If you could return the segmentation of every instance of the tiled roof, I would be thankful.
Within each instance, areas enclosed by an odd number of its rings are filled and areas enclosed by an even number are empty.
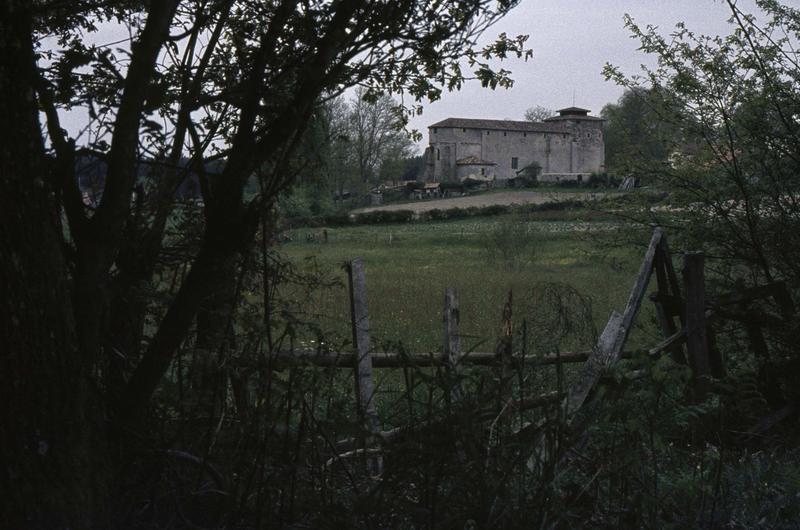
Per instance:
[[[456,163],[458,165],[496,165],[496,163],[489,161],[485,161],[476,156],[470,156],[457,160]]]
[[[584,115],[589,114],[590,110],[573,106],[568,108],[559,109],[557,112],[562,115],[567,114],[580,114]]]
[[[554,124],[557,122],[572,119],[579,119],[585,121],[603,121],[602,118],[588,115],[589,111],[590,110],[572,106],[558,110],[559,115],[547,118],[543,121]]]
[[[545,119],[545,122],[554,124],[557,122],[566,120],[570,120],[579,119],[583,121],[604,121],[603,119],[598,117],[578,114],[569,114],[563,115],[550,117]]]
[[[499,120],[457,118],[448,118],[444,120],[431,125],[428,127],[447,128],[462,128],[527,132],[545,132],[562,133],[567,131],[558,124],[524,121]]]

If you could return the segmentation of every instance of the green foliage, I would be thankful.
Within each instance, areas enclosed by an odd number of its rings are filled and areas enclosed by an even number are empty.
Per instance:
[[[464,191],[464,184],[460,182],[456,181],[444,181],[440,183],[440,188],[444,191]]]
[[[706,248],[711,254],[724,257],[726,272],[733,280],[738,275],[734,269],[748,270],[748,282],[785,277],[794,285],[800,286],[800,273],[796,267],[800,242],[797,238],[798,207],[791,198],[800,187],[800,127],[785,117],[796,114],[800,108],[800,76],[797,65],[800,55],[789,43],[799,37],[800,11],[774,2],[760,2],[758,20],[732,4],[731,34],[720,37],[701,36],[680,24],[669,37],[662,36],[653,27],[641,28],[628,18],[627,26],[642,43],[642,50],[658,57],[659,67],[646,71],[646,77],[627,77],[617,69],[607,67],[606,76],[633,89],[647,82],[651,87],[648,93],[657,95],[662,119],[678,128],[685,142],[666,165],[651,169],[649,174],[658,186],[673,193],[674,202],[685,208],[681,216],[694,249]]]
[[[624,177],[631,174],[641,176],[657,170],[666,163],[673,152],[682,146],[681,128],[670,121],[663,99],[660,92],[639,87],[633,87],[626,90],[616,104],[608,104],[601,110],[601,116],[604,120],[605,164],[608,171],[618,177]]]
[[[414,212],[411,210],[375,210],[370,212],[360,213],[355,215],[355,222],[359,224],[378,224],[401,223],[408,222],[414,219]]]
[[[534,234],[523,216],[504,216],[497,220],[493,229],[485,234],[482,243],[486,258],[491,265],[509,269],[518,269],[528,264],[536,257],[536,243]]]
[[[599,188],[610,188],[614,189],[618,187],[622,181],[622,179],[618,177],[605,172],[601,173],[592,173],[586,183],[586,187]]]
[[[705,36],[679,24],[669,36],[662,35],[652,26],[641,27],[628,18],[626,24],[641,44],[641,49],[657,58],[657,66],[644,71],[644,76],[629,76],[610,66],[605,75],[637,93],[645,92],[662,122],[679,132],[679,140],[666,163],[653,164],[642,170],[655,187],[670,193],[668,204],[645,208],[635,217],[645,224],[655,223],[682,227],[676,242],[682,249],[703,250],[709,257],[706,267],[711,280],[709,290],[724,293],[737,292],[745,287],[777,281],[785,281],[794,300],[800,293],[800,205],[795,199],[800,191],[800,129],[796,120],[787,118],[800,113],[800,52],[794,44],[800,39],[800,10],[772,1],[757,2],[758,13],[747,14],[734,2],[729,2],[731,31],[725,36]],[[800,371],[796,338],[800,330],[795,319],[778,317],[781,311],[774,302],[749,305],[746,321],[771,314],[771,323],[763,328],[769,359],[760,359],[758,369],[743,362],[732,373],[730,382],[740,399],[726,400],[727,414],[745,417],[759,410],[754,399],[743,400],[741,390],[747,378],[753,378],[756,392],[769,398],[771,407],[779,407],[788,398]],[[744,358],[739,330],[723,344],[733,360]]]
[[[434,525],[573,528],[672,528],[717,527],[792,528],[800,508],[796,494],[800,472],[796,450],[743,434],[766,412],[755,382],[756,373],[743,371],[713,383],[713,391],[703,403],[691,401],[691,370],[667,357],[636,356],[608,372],[580,415],[568,423],[557,405],[503,415],[492,409],[488,423],[478,423],[476,411],[502,405],[500,375],[484,367],[463,367],[457,378],[433,369],[378,370],[378,408],[387,428],[409,423],[415,426],[414,435],[385,446],[387,473],[379,485],[383,494],[366,500],[339,475],[333,504],[321,503],[310,488],[302,491],[304,507],[314,506],[319,521],[328,519],[351,525],[381,517],[383,526],[421,525],[433,519]],[[314,265],[333,268],[358,251],[368,264],[371,333],[377,350],[425,352],[441,348],[441,294],[444,286],[455,286],[459,293],[463,348],[483,352],[496,344],[501,308],[513,289],[513,348],[530,356],[589,349],[611,308],[623,306],[642,255],[625,247],[621,269],[591,251],[594,242],[615,240],[620,224],[596,223],[583,238],[574,223],[539,222],[508,214],[506,227],[498,217],[384,226],[353,226],[334,233],[329,244],[286,245],[285,250],[299,262],[309,252],[319,256]],[[510,393],[516,397],[531,397],[547,391],[567,391],[579,366],[514,366]],[[525,223],[535,252],[526,265],[496,275],[499,262],[486,263],[485,240],[519,229]],[[652,346],[658,337],[651,305],[644,305],[626,350]],[[307,300],[314,311],[329,316],[340,310],[341,335],[346,334],[347,293],[342,290]],[[339,410],[337,420],[324,424],[327,430],[350,433],[354,427]],[[447,398],[454,379],[466,389],[464,401],[455,404]],[[615,196],[615,209],[630,203],[629,195]],[[516,436],[523,425],[533,433],[525,439]],[[783,441],[796,434],[796,425],[789,424]],[[543,455],[533,450],[540,442],[549,449]]]
[[[563,212],[552,210],[541,221],[538,213],[396,224],[351,225],[328,229],[329,244],[319,244],[321,237],[307,238],[322,231],[316,227],[289,231],[292,241],[279,249],[300,265],[305,257],[313,255],[319,265],[333,272],[337,271],[341,263],[357,256],[366,260],[372,327],[375,340],[403,341],[411,352],[425,352],[441,347],[441,295],[446,286],[454,287],[460,292],[462,325],[466,334],[475,335],[475,342],[488,341],[493,343],[504,299],[509,289],[513,289],[518,304],[525,305],[532,297],[530,290],[535,283],[566,283],[578,292],[590,294],[595,318],[605,319],[612,308],[624,304],[638,261],[638,254],[627,247],[601,254],[592,248],[598,241],[613,242],[619,227],[609,218],[600,219],[564,217]],[[523,223],[530,239],[528,261],[510,269],[503,263],[489,264],[485,244],[498,224]],[[321,295],[315,305],[323,315],[335,315],[346,326],[348,304],[346,292]],[[600,291],[594,289],[601,277],[605,287]],[[574,347],[588,347],[588,339]],[[531,307],[529,313],[534,315],[538,309]],[[503,223],[503,216],[513,220]],[[611,265],[609,255],[616,256]]]
[[[542,167],[539,163],[535,161],[520,170],[515,178],[513,179],[512,184],[515,187],[535,187],[539,185],[538,177],[542,171]]]
[[[306,218],[333,215],[337,210],[330,193],[324,188],[309,186],[297,186],[280,198],[278,207],[282,215],[289,218]]]

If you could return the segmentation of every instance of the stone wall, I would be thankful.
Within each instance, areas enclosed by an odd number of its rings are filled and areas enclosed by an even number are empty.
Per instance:
[[[558,180],[563,180],[568,175],[573,175],[572,179],[577,179],[577,175],[604,171],[604,145],[602,133],[602,121],[595,118],[578,116],[561,119],[551,125],[554,131],[532,131],[445,127],[429,127],[430,144],[426,177],[431,180],[444,181],[455,180],[469,174],[480,174],[480,168],[475,166],[459,167],[457,161],[469,157],[476,157],[484,161],[493,162],[494,166],[484,166],[486,175],[496,175],[499,180],[516,177],[518,171],[535,162],[541,166],[541,180],[557,180],[546,175],[559,175]],[[513,158],[518,160],[515,168],[513,162]]]

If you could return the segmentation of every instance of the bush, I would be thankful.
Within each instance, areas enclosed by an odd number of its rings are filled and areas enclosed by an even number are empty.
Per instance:
[[[339,213],[326,216],[323,219],[323,226],[345,226],[353,223],[353,221],[349,213]]]
[[[537,204],[528,205],[526,209],[530,212],[555,211],[562,211],[570,209],[577,209],[586,207],[586,203],[582,201],[573,199],[561,201],[553,201]]]
[[[403,223],[412,221],[414,218],[414,212],[410,210],[377,210],[358,214],[355,217],[355,224],[380,224]]]
[[[440,187],[442,191],[463,191],[464,186],[461,182],[455,181],[445,181],[440,183]]]
[[[510,206],[506,205],[502,205],[496,204],[498,205],[492,205],[482,208],[480,215],[498,215],[508,213],[512,211]]]
[[[494,228],[486,233],[483,238],[482,243],[488,262],[493,265],[499,265],[509,269],[518,269],[535,257],[535,249],[526,217],[518,215],[499,219]]]
[[[405,184],[406,189],[410,192],[419,189],[423,189],[425,184],[424,182],[420,181],[410,181]]]
[[[616,176],[604,172],[602,173],[592,173],[587,182],[587,186],[594,188],[617,188],[623,180]]]
[[[420,213],[420,220],[428,220],[435,221],[448,219],[448,210],[434,209],[428,211]]]

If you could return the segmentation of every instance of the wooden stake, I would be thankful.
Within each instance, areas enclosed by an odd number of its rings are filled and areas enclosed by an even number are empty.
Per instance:
[[[503,317],[501,335],[500,340],[498,344],[497,353],[500,360],[500,370],[498,375],[499,385],[499,399],[498,408],[502,408],[511,395],[511,385],[513,373],[512,357],[513,353],[513,322],[512,318],[513,304],[513,292],[509,291],[508,298],[503,311]]]
[[[357,406],[359,417],[365,429],[370,435],[364,442],[365,448],[376,442],[375,435],[380,431],[380,423],[374,401],[375,390],[372,371],[372,361],[370,350],[369,324],[364,262],[360,259],[355,259],[349,263],[348,270],[350,294],[353,341],[357,358],[355,373],[355,379]],[[378,453],[369,456],[367,463],[369,472],[375,476],[382,474],[382,456]]]
[[[691,252],[684,255],[683,279],[686,290],[685,323],[689,364],[692,370],[696,395],[697,399],[702,399],[710,388],[709,379],[711,372],[711,367],[709,356],[705,307],[704,260],[704,254],[700,252]]]
[[[621,351],[631,330],[634,321],[646,292],[653,270],[653,265],[655,258],[656,252],[662,241],[662,230],[659,228],[655,228],[649,245],[630,294],[625,308],[622,314],[622,332],[619,337],[620,344],[615,346],[616,356]]]
[[[657,292],[649,297],[654,304],[657,318],[664,339],[673,336],[677,330],[673,317],[682,314],[683,309],[679,304],[676,311],[673,306],[674,298],[671,293],[671,283],[668,270],[671,266],[671,259],[666,249],[666,237],[662,235],[662,240],[655,255],[654,266],[657,282]],[[673,360],[681,364],[687,364],[681,344],[675,344],[669,350],[670,355]]]
[[[452,402],[456,402],[460,400],[462,396],[462,390],[460,382],[458,379],[458,366],[461,359],[461,345],[459,329],[459,319],[460,319],[458,298],[454,288],[447,288],[445,292],[445,299],[443,319],[444,323],[444,354],[447,360],[450,389],[450,398]]]

